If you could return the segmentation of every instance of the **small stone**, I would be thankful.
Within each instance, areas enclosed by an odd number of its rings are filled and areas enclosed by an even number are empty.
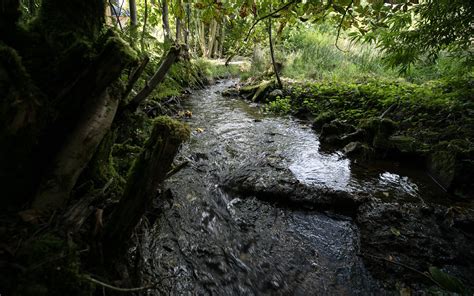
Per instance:
[[[278,96],[282,97],[283,95],[283,91],[280,89],[277,89],[273,90],[273,91],[269,93],[269,97],[274,98],[278,97]]]

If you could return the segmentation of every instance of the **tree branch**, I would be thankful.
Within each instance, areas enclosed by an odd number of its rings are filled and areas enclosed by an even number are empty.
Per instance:
[[[276,14],[281,11],[287,8],[293,4],[299,1],[300,0],[295,0],[291,1],[274,11],[268,14],[257,19],[252,25],[248,32],[244,41],[247,42],[251,33],[257,24],[261,21]]]
[[[148,286],[132,288],[124,288],[116,287],[98,280],[93,278],[92,277],[88,275],[84,275],[83,278],[97,285],[119,292],[139,292],[145,290],[152,289],[156,289],[156,287],[159,283]]]
[[[134,70],[130,76],[126,89],[122,97],[124,101],[125,100],[126,100],[133,88],[135,84],[145,69],[149,61],[149,57],[145,56],[140,65],[136,68]]]
[[[338,26],[338,29],[336,38],[335,45],[337,49],[344,52],[349,52],[346,50],[342,50],[338,45],[338,41],[340,36],[340,32],[341,30],[342,24],[347,13],[353,4],[354,0],[351,0],[351,1],[345,10],[340,22]]]
[[[168,71],[174,63],[178,57],[181,51],[181,46],[174,46],[170,48],[170,49],[167,55],[163,60],[161,64],[158,69],[152,77],[146,84],[142,90],[135,96],[125,108],[133,112],[151,93],[164,79]]]

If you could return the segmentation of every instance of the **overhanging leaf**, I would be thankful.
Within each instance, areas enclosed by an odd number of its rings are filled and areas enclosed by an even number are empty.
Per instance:
[[[462,293],[466,290],[465,286],[463,284],[460,280],[455,277],[448,274],[433,266],[429,267],[429,272],[434,281],[436,281],[442,288],[447,290],[451,292]]]

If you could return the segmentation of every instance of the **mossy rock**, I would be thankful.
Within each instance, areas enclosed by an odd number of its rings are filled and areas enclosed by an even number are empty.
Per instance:
[[[360,128],[365,131],[366,138],[366,142],[372,145],[374,148],[386,150],[391,148],[390,141],[387,139],[397,130],[397,124],[391,120],[383,118],[373,117],[361,121],[359,124]]]
[[[263,102],[267,96],[268,93],[275,87],[275,83],[272,81],[268,82],[264,81],[258,87],[251,100],[254,102]]]
[[[261,83],[257,85],[253,85],[245,86],[241,87],[239,91],[239,95],[243,97],[245,99],[250,100],[254,102],[263,102],[269,92],[275,87],[275,82],[271,81],[262,81]]]
[[[425,154],[429,152],[429,146],[426,144],[412,137],[403,135],[397,135],[389,137],[389,140],[392,147],[397,150],[401,153],[412,154]]]
[[[474,185],[471,180],[474,180],[474,165],[473,150],[464,150],[459,144],[459,140],[449,142],[443,142],[434,147],[432,152],[428,160],[428,167],[429,171],[434,177],[447,191],[452,193],[456,196],[461,198],[470,199],[474,199]]]
[[[227,97],[234,97],[239,95],[239,90],[237,88],[233,87],[227,89],[223,91],[222,92],[222,96]]]
[[[346,145],[343,149],[343,153],[348,157],[354,159],[365,161],[367,161],[371,160],[374,156],[374,150],[366,144],[359,142],[350,142],[350,143]]]
[[[342,121],[338,120],[334,120],[329,123],[324,124],[322,127],[320,137],[322,143],[333,145],[340,145],[341,139],[344,135],[349,134],[355,132],[355,127]]]
[[[337,118],[337,116],[335,112],[331,111],[326,111],[328,112],[323,112],[318,115],[313,122],[312,127],[315,130],[319,132],[320,132],[323,125],[332,121]]]

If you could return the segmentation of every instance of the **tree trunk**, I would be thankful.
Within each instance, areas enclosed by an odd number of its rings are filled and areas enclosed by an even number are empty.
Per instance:
[[[81,98],[85,101],[74,129],[68,134],[59,152],[53,161],[50,172],[43,180],[33,202],[33,208],[43,211],[54,210],[64,205],[68,199],[69,195],[79,176],[92,157],[95,150],[109,129],[115,116],[118,105],[118,98],[110,97],[108,89],[111,84],[118,79],[127,62],[122,56],[122,51],[117,50],[117,44],[110,42],[96,60],[70,89],[61,96],[75,101]]]
[[[130,18],[130,23],[132,27],[136,27],[137,25],[137,13],[136,0],[129,0]]]
[[[223,22],[221,26],[219,42],[219,51],[218,49],[219,54],[219,58],[222,58],[223,56],[224,49],[225,31],[225,23]]]
[[[181,29],[181,21],[177,16],[176,21],[176,26],[175,39],[176,43],[180,43]]]
[[[181,51],[181,47],[175,46],[171,48],[161,64],[158,69],[152,77],[146,84],[144,88],[134,97],[126,107],[127,110],[134,112],[139,105],[139,104],[145,100],[150,94],[165,78],[166,74],[178,57]]]
[[[142,152],[134,165],[132,173],[127,182],[125,192],[106,227],[104,244],[106,244],[105,249],[113,252],[122,251],[124,247],[124,242],[128,241],[138,223],[153,199],[157,194],[157,190],[164,180],[181,143],[189,137],[190,132],[188,128],[178,121],[165,117],[160,117],[155,120],[153,131]]]
[[[146,67],[149,61],[149,57],[145,55],[145,57],[140,64],[140,65],[135,68],[131,74],[123,95],[122,96],[123,100],[127,100],[127,99],[133,88],[135,84],[138,80],[142,74]]]
[[[144,39],[146,34],[146,29],[148,17],[148,5],[147,0],[145,0],[144,5],[145,5],[145,9],[144,14],[145,12],[144,18],[144,22],[142,31],[141,42],[141,51],[144,52],[145,50],[145,43]]]
[[[164,38],[165,42],[171,40],[171,34],[169,22],[169,13],[168,4],[167,0],[161,0],[162,2],[162,18],[163,26]]]
[[[207,44],[205,36],[205,26],[204,22],[201,21],[199,27],[199,43],[203,57],[207,57]]]
[[[210,58],[214,55],[213,54],[215,48],[215,44],[217,33],[217,25],[218,27],[217,21],[213,20],[211,26],[210,35],[209,33],[208,50],[206,56]]]
[[[279,88],[281,89],[283,88],[282,83],[280,79],[279,72],[279,70],[276,64],[274,54],[272,36],[272,25],[271,18],[269,18],[268,23],[268,31],[270,48],[271,58],[274,71]]]
[[[189,0],[188,0],[185,5],[186,5],[186,22],[184,34],[184,42],[189,49],[189,39],[191,24],[191,19],[190,13],[191,15]]]

